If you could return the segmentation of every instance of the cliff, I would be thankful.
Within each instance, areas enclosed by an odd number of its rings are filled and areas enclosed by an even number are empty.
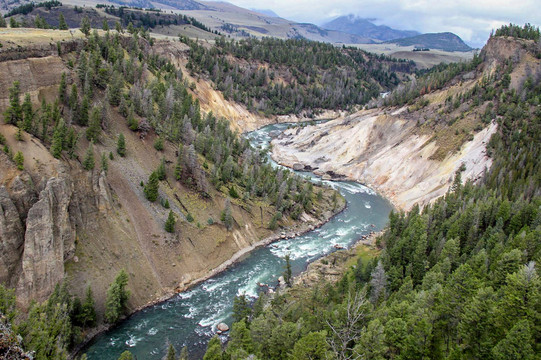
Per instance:
[[[509,75],[509,86],[519,93],[528,78],[538,82],[541,77],[541,62],[535,55],[539,46],[532,41],[498,37],[492,37],[480,53],[481,63],[472,71],[460,73],[438,90],[423,89],[420,97],[411,101],[409,106],[387,106],[366,110],[322,124],[287,130],[272,142],[274,159],[282,164],[299,167],[308,166],[319,174],[337,175],[366,184],[378,190],[391,200],[398,208],[407,210],[416,204],[424,205],[445,194],[451,185],[457,170],[462,169],[462,181],[469,179],[477,182],[492,162],[485,149],[493,133],[498,131],[498,115],[491,112],[490,95],[487,90],[493,89],[505,77],[503,68]]]

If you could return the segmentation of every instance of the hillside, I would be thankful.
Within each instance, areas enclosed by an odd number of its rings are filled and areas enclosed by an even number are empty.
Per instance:
[[[387,42],[392,43],[402,46],[414,46],[420,48],[437,49],[452,52],[458,51],[459,52],[466,52],[473,49],[466,44],[465,44],[461,38],[454,34],[449,32],[445,32],[441,33],[428,33],[406,38],[391,40]]]
[[[468,63],[440,65],[410,84],[402,85],[380,102],[385,106],[363,111],[319,125],[289,130],[280,138],[273,141],[273,156],[281,162],[291,166],[295,163],[308,165],[317,172],[338,174],[350,179],[369,184],[390,198],[399,208],[407,210],[417,204],[424,205],[445,194],[451,184],[456,171],[462,168],[464,178],[479,179],[492,162],[485,149],[491,137],[497,130],[494,109],[494,90],[498,80],[502,79],[508,55],[517,54],[516,62],[506,76],[511,78],[510,85],[518,91],[528,78],[536,79],[541,75],[539,60],[534,57],[537,50],[530,44],[525,44],[527,50],[522,49],[519,41],[509,41],[500,37],[491,39],[478,57]]]
[[[541,254],[541,189],[540,174],[541,114],[538,109],[541,99],[539,29],[504,26],[491,38],[471,68],[457,67],[448,72],[432,72],[431,88],[421,84],[422,94],[411,99],[410,113],[421,115],[414,105],[429,99],[428,108],[445,90],[470,85],[470,92],[463,88],[457,108],[464,102],[470,109],[461,109],[466,118],[471,110],[482,108],[488,121],[481,127],[497,127],[485,146],[493,165],[476,180],[466,180],[461,168],[453,175],[453,186],[433,203],[414,207],[407,213],[401,211],[390,215],[388,228],[374,243],[380,250],[379,255],[371,257],[362,252],[347,252],[322,259],[311,269],[310,278],[301,279],[298,284],[273,296],[266,296],[250,309],[239,307],[230,337],[241,341],[230,341],[224,349],[211,342],[206,353],[233,356],[252,354],[262,358],[279,358],[286,353],[297,359],[312,358],[420,359],[534,359],[540,353],[541,279],[539,275],[539,262]],[[466,80],[482,81],[484,85],[477,87]],[[311,132],[324,138],[332,134],[319,134],[312,127]],[[401,145],[389,143],[388,152]],[[335,261],[346,262],[335,266]],[[354,133],[350,129],[344,136]]]
[[[234,256],[287,228],[299,232],[328,218],[343,205],[343,200],[333,197],[334,190],[314,187],[291,173],[274,169],[264,161],[264,155],[253,149],[231,129],[227,120],[201,111],[196,86],[165,55],[173,57],[175,47],[169,41],[156,41],[152,47],[146,32],[135,31],[131,34],[95,31],[85,36],[78,30],[11,29],[0,32],[0,89],[0,107],[3,123],[0,127],[0,200],[3,211],[0,217],[0,283],[14,290],[20,308],[31,313],[28,321],[57,321],[40,304],[56,304],[58,295],[66,332],[59,335],[74,334],[73,338],[59,338],[58,347],[44,357],[53,358],[104,322],[108,289],[123,269],[131,296],[114,318],[106,316],[111,324],[137,308],[180,290],[218,270]],[[97,315],[92,326],[82,324],[72,312],[73,296],[84,298],[87,287],[92,289]],[[22,330],[26,348],[35,350],[48,334]]]
[[[343,110],[367,103],[371,99],[378,96],[380,92],[393,88],[405,77],[414,70],[414,63],[371,54],[352,47],[337,48],[329,44],[319,43],[303,40],[285,40],[266,38],[261,40],[253,39],[231,42],[222,37],[217,40],[215,46],[207,47],[185,38],[181,40],[191,47],[187,66],[188,71],[207,76],[224,95],[226,99],[231,99],[244,105],[250,110],[268,116],[307,113],[311,116],[323,110]]]
[[[334,30],[342,32],[356,35],[377,40],[384,41],[412,37],[420,34],[416,31],[409,31],[393,29],[391,27],[383,25],[376,25],[369,19],[364,19],[351,14],[346,16],[342,16],[322,25],[322,28],[330,30]]]

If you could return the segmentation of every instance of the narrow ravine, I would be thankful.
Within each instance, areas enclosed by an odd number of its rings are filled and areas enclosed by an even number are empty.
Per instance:
[[[164,302],[145,309],[135,314],[111,330],[97,337],[86,351],[89,360],[116,360],[124,350],[129,350],[139,359],[160,359],[165,355],[168,343],[172,343],[178,351],[186,344],[194,357],[201,358],[210,337],[214,334],[216,325],[221,321],[231,325],[231,317],[233,300],[236,295],[243,294],[254,297],[262,290],[257,283],[268,284],[272,287],[276,285],[278,277],[283,273],[285,262],[283,258],[286,254],[290,255],[293,274],[298,274],[305,270],[308,263],[335,250],[335,245],[349,247],[363,235],[382,229],[387,222],[388,215],[392,208],[390,202],[363,185],[351,182],[324,182],[341,192],[347,202],[347,208],[321,227],[293,239],[282,240],[265,247],[256,249],[244,259],[218,275]],[[269,133],[274,130],[284,130],[289,124],[270,125],[246,135],[255,147],[267,147],[271,139]],[[321,182],[319,178],[309,173],[300,173],[315,182]]]

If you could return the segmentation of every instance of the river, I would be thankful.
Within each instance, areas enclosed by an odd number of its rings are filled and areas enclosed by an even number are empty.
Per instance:
[[[245,258],[225,271],[164,302],[145,309],[133,315],[109,331],[98,336],[85,351],[89,360],[116,360],[124,350],[130,350],[138,360],[154,360],[162,359],[166,352],[168,343],[173,344],[178,353],[183,346],[187,346],[193,358],[201,358],[210,337],[214,334],[216,325],[221,322],[231,325],[232,321],[231,314],[234,296],[242,294],[255,298],[260,290],[258,282],[276,286],[278,277],[284,272],[286,254],[290,255],[292,271],[295,276],[305,270],[308,263],[335,250],[334,244],[349,247],[363,235],[380,230],[386,225],[392,207],[391,203],[367,187],[353,182],[338,182],[322,181],[341,192],[347,202],[347,208],[321,227],[293,239],[281,240],[269,246],[256,249]],[[246,135],[255,147],[267,147],[271,139],[269,133],[273,130],[284,130],[289,124],[270,125]],[[322,180],[310,173],[299,172],[316,183]]]

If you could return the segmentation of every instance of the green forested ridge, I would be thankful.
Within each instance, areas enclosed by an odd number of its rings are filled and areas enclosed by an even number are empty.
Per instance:
[[[105,30],[110,27],[113,28],[117,23],[125,27],[131,27],[148,29],[152,29],[158,26],[185,25],[192,25],[204,31],[215,34],[219,34],[219,31],[213,31],[195,18],[183,15],[168,13],[159,9],[146,9],[135,7],[97,4],[96,8],[101,9],[111,16],[105,16],[94,9],[90,8],[83,8],[75,6],[65,6],[60,2],[56,0],[37,3],[31,2],[15,8],[8,12],[4,17],[12,17],[16,15],[21,15],[21,21],[24,27],[48,28],[56,28],[67,31],[68,27],[78,27],[83,17],[87,16],[91,26]],[[103,28],[105,23],[108,28]],[[44,8],[47,12],[43,12]]]
[[[528,81],[517,91],[504,86],[492,100],[498,128],[487,147],[493,162],[492,167],[478,184],[462,184],[460,170],[456,175],[454,184],[446,196],[420,210],[416,207],[408,213],[391,213],[389,227],[378,240],[383,249],[381,255],[368,263],[359,260],[337,284],[322,284],[316,288],[281,294],[265,300],[267,306],[261,307],[261,299],[251,311],[237,308],[239,322],[233,325],[229,343],[223,351],[214,344],[213,353],[223,352],[221,359],[244,358],[251,353],[262,359],[422,359],[537,359],[541,351],[541,280],[538,266],[541,256],[541,85]]]
[[[179,25],[189,24],[208,32],[213,32],[213,31],[195,18],[184,15],[170,14],[163,12],[159,9],[147,9],[133,8],[125,6],[116,7],[113,5],[97,5],[96,8],[104,8],[105,12],[109,14],[120,18],[123,25],[127,26],[130,22],[137,27],[142,26],[146,29],[158,26]]]
[[[492,36],[508,36],[536,41],[539,40],[541,34],[539,28],[528,23],[522,27],[514,24],[505,25],[496,30],[496,31]]]
[[[218,90],[222,91],[225,97],[244,104],[251,110],[259,111],[267,115],[299,113],[303,110],[316,111],[320,109],[346,109],[355,105],[364,104],[384,90],[391,89],[399,83],[397,72],[406,73],[413,72],[414,62],[399,60],[379,55],[374,55],[352,47],[338,48],[332,45],[304,40],[283,40],[271,38],[228,41],[223,37],[217,38],[216,45],[209,49],[184,37],[180,38],[191,47],[187,68],[192,72],[207,74],[214,82]]]
[[[62,3],[56,0],[52,0],[48,1],[42,2],[37,3],[31,2],[24,4],[12,9],[4,15],[5,18],[19,14],[21,14],[25,15],[29,13],[35,8],[39,7],[43,7],[49,10],[54,7],[57,7],[62,6]]]

